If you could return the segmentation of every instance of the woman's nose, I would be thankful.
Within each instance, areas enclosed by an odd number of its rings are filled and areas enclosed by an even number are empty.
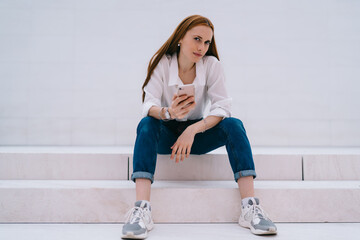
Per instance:
[[[203,44],[199,44],[198,47],[198,51],[201,52],[203,51],[204,47],[204,45]]]

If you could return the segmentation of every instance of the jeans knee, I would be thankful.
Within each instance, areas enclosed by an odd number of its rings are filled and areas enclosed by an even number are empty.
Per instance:
[[[156,118],[150,117],[148,116],[143,118],[138,125],[137,130],[137,134],[143,133],[147,134],[152,132],[158,128],[159,128],[159,120],[155,119]]]
[[[230,117],[228,118],[223,119],[221,123],[222,123],[223,126],[226,126],[224,127],[230,130],[234,130],[233,129],[238,127],[243,130],[245,130],[244,127],[243,122],[239,119]]]

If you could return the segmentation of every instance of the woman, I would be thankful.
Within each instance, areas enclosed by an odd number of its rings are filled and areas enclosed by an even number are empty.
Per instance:
[[[136,184],[136,198],[135,207],[128,212],[127,219],[123,227],[123,238],[146,238],[148,233],[154,226],[151,215],[150,196],[151,183],[153,183],[157,154],[171,154],[171,159],[177,162],[182,161],[191,154],[204,154],[217,148],[226,145],[231,167],[234,173],[234,179],[238,184],[242,201],[242,211],[239,221],[240,225],[251,229],[254,234],[275,234],[277,230],[275,226],[260,207],[258,198],[254,198],[254,189],[253,180],[256,176],[251,149],[244,127],[241,121],[230,116],[231,99],[226,92],[224,74],[219,59],[215,42],[213,25],[209,19],[198,15],[194,15],[186,18],[180,23],[172,35],[155,54],[150,61],[147,76],[143,86],[143,118],[138,126],[133,159],[133,172],[131,178]],[[195,87],[195,96],[183,95],[177,96],[178,87],[192,83]],[[203,119],[204,109],[210,103],[210,111],[207,117]]]

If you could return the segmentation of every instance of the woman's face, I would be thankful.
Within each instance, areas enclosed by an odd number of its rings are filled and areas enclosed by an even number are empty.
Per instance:
[[[183,55],[188,60],[195,63],[199,61],[205,54],[207,52],[211,42],[213,34],[212,30],[210,27],[202,25],[198,25],[187,31],[187,32],[183,38],[179,41],[180,45],[180,51],[179,55]]]

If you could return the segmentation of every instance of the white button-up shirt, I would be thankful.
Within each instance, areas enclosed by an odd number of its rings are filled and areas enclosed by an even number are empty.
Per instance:
[[[210,105],[209,115],[224,117],[231,117],[231,105],[232,99],[228,96],[225,84],[225,78],[223,69],[220,62],[215,56],[205,56],[196,63],[196,76],[193,82],[195,89],[195,97],[196,107],[191,111],[182,119],[177,119],[178,121],[182,121],[198,119],[204,117],[204,112],[208,104]],[[164,55],[154,70],[148,84],[144,87],[145,95],[145,99],[143,105],[143,110],[142,114],[145,118],[148,114],[149,110],[152,106],[167,107],[171,106],[173,95],[177,93],[178,86],[184,85],[178,74],[178,68],[177,55],[176,53],[171,56],[169,55]]]

